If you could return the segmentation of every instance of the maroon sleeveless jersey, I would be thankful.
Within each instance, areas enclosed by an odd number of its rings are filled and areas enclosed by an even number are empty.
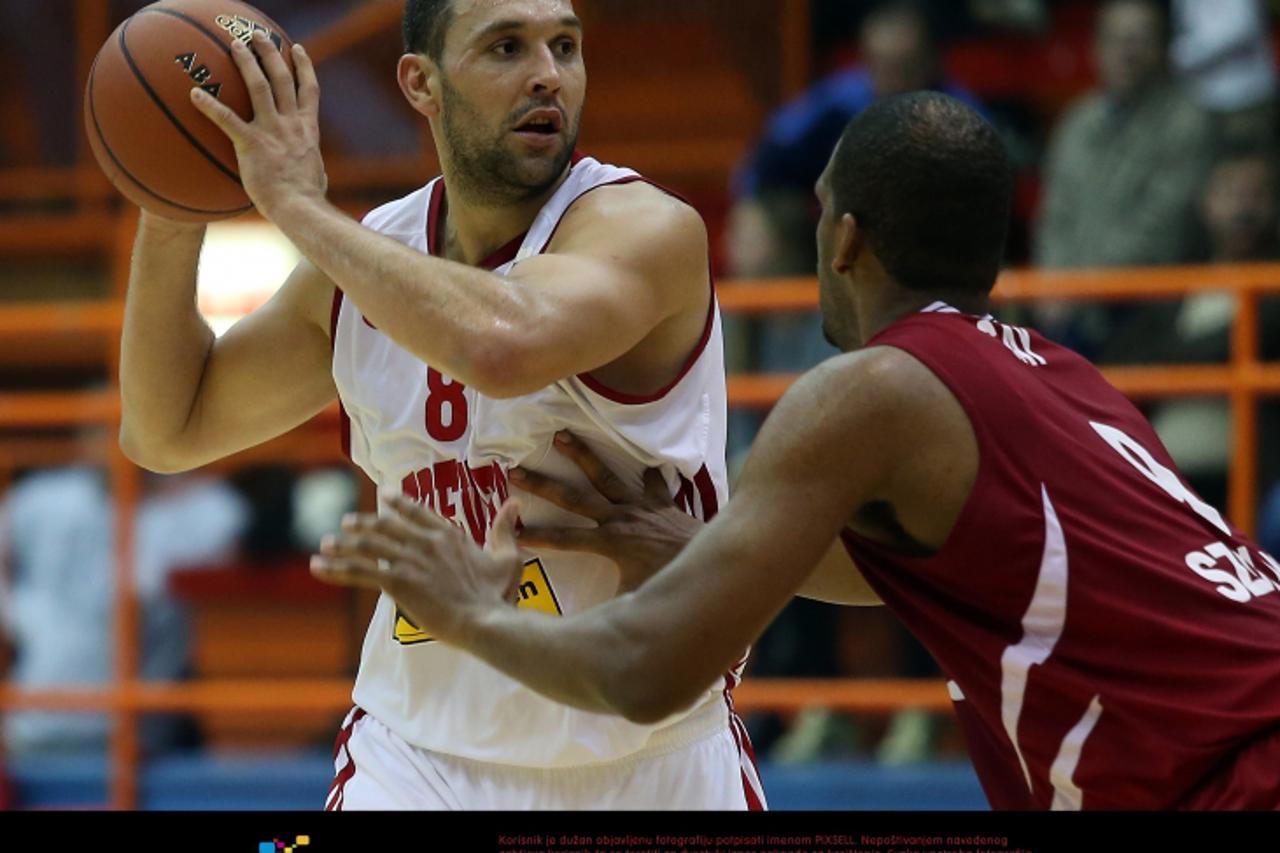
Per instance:
[[[964,408],[975,432],[980,459],[974,487],[945,545],[934,557],[906,557],[846,530],[845,545],[873,588],[930,651],[947,677],[976,771],[994,808],[1075,808],[1280,807],[1280,564],[1190,491],[1148,422],[1088,361],[1028,330],[961,313],[939,303],[882,331],[868,345],[896,347],[916,357],[945,383]]]

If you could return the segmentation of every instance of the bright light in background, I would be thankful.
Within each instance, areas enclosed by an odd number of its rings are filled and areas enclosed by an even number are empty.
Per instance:
[[[259,222],[243,223],[214,223],[208,227],[200,262],[197,284],[199,309],[217,335],[221,335],[237,321],[267,301],[281,286],[300,258],[298,251],[273,225]]]

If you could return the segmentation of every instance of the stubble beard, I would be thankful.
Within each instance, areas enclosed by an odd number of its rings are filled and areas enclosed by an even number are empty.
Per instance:
[[[444,107],[442,125],[457,186],[461,192],[478,203],[497,206],[526,202],[543,196],[558,182],[572,158],[577,142],[579,116],[565,117],[569,127],[565,145],[546,159],[521,162],[508,148],[509,127],[519,116],[509,116],[496,138],[487,141],[480,138],[481,134],[471,130],[483,126],[481,118],[468,102],[445,80],[443,84]],[[527,106],[520,113],[528,113]]]

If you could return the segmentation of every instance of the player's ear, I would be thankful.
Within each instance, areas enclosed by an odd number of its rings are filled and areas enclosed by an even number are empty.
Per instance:
[[[439,68],[436,62],[424,55],[415,53],[406,53],[400,58],[397,69],[397,79],[402,92],[413,108],[421,114],[429,118],[436,118],[440,112],[440,87]]]
[[[865,243],[863,231],[859,227],[855,216],[850,213],[845,213],[838,224],[836,230],[837,245],[832,264],[836,272],[843,274],[852,268],[863,248]]]

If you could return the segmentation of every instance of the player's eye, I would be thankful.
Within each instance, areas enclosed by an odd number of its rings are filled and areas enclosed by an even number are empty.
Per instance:
[[[571,57],[577,54],[579,48],[575,39],[565,38],[556,42],[554,46],[556,53],[562,57]]]
[[[517,54],[518,47],[515,41],[511,40],[503,40],[492,46],[491,51],[501,56],[511,56]]]

